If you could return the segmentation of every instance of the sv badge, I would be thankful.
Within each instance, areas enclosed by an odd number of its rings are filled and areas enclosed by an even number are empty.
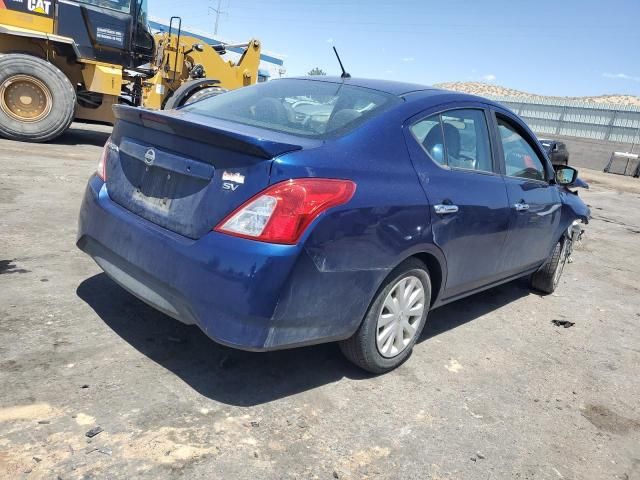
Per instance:
[[[223,190],[225,190],[236,191],[237,189],[240,185],[232,183],[233,182],[223,182],[222,186]]]

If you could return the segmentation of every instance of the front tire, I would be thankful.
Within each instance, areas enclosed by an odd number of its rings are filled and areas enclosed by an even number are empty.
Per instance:
[[[567,260],[571,240],[565,237],[556,244],[552,253],[545,263],[531,278],[531,284],[532,288],[546,294],[551,294],[556,290]]]
[[[227,90],[216,85],[218,81],[205,80],[201,81],[197,81],[187,82],[180,86],[166,101],[163,107],[166,110],[175,109],[202,99],[217,95],[226,92]]]
[[[197,91],[191,95],[186,99],[182,105],[183,106],[211,97],[219,95],[228,91],[226,89],[219,87],[206,87]]]
[[[73,86],[65,74],[49,62],[34,56],[22,54],[8,54],[0,57],[0,136],[18,141],[42,142],[54,139],[67,129],[74,118],[76,106],[76,94]]]
[[[374,298],[361,325],[353,336],[339,344],[344,355],[353,363],[365,370],[375,374],[385,373],[401,365],[410,355],[413,347],[424,327],[431,300],[431,283],[425,265],[417,259],[410,258],[404,262],[391,272]]]

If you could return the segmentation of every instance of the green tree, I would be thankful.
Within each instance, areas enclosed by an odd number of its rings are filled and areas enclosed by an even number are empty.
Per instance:
[[[316,67],[310,71],[306,74],[310,76],[319,75],[326,75],[326,72],[321,69],[322,68]]]

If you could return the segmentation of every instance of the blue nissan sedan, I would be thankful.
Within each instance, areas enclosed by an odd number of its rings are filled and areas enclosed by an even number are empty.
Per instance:
[[[79,218],[78,247],[91,256],[114,282],[157,309],[182,322],[196,325],[215,342],[242,349],[264,351],[338,340],[347,358],[370,372],[383,373],[406,361],[427,320],[427,313],[434,308],[522,276],[530,276],[533,288],[549,294],[556,288],[573,243],[590,217],[588,208],[570,188],[578,173],[571,167],[552,168],[535,136],[520,118],[504,107],[483,98],[410,84],[385,81],[318,77],[275,80],[198,101],[178,110],[154,112],[125,106],[114,107],[117,121],[102,153],[97,173],[89,179]]]

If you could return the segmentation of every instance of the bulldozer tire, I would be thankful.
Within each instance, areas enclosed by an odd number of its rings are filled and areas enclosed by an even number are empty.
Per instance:
[[[222,93],[227,92],[229,90],[219,87],[206,87],[200,89],[195,92],[184,101],[182,105],[188,105],[197,101],[203,100],[203,99],[218,95]]]
[[[63,133],[69,126],[74,117],[76,106],[76,95],[74,87],[64,73],[47,61],[27,54],[8,54],[0,56],[0,136],[16,141],[41,142],[51,140]]]
[[[164,109],[174,109],[204,98],[226,92],[226,89],[216,86],[217,80],[210,80],[204,79],[185,83],[176,90],[167,100],[163,108]]]

